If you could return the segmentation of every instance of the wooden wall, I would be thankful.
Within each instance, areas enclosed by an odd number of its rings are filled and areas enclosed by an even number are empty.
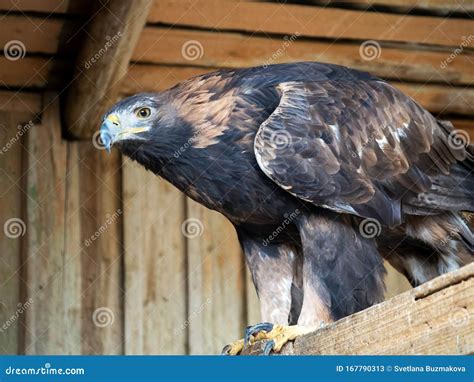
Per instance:
[[[232,227],[221,216],[190,201],[171,186],[115,153],[108,155],[88,141],[68,141],[61,125],[60,97],[66,93],[74,64],[74,53],[80,45],[81,26],[87,23],[90,2],[50,0],[20,1],[0,0],[2,26],[0,46],[17,39],[25,45],[25,57],[16,60],[0,57],[0,149],[9,146],[0,156],[0,224],[16,218],[22,235],[16,238],[2,236],[0,243],[0,353],[53,354],[150,354],[217,353],[226,342],[241,337],[244,326],[259,321],[257,300]],[[368,70],[393,82],[436,115],[454,120],[457,127],[473,133],[473,40],[442,68],[443,64],[473,32],[473,22],[467,19],[473,5],[468,2],[440,7],[430,0],[412,9],[405,0],[396,2],[404,9],[385,9],[388,1],[360,1],[362,8],[344,9],[338,6],[304,5],[230,0],[155,0],[128,71],[121,84],[123,94],[162,90],[189,76],[222,67],[236,67],[304,60],[331,62]],[[387,280],[389,297],[408,289],[407,282],[392,270]],[[368,60],[360,50],[366,40],[376,41],[376,58]],[[197,48],[197,54],[185,49],[191,45]]]

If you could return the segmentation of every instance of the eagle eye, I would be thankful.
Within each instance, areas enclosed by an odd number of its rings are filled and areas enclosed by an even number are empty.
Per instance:
[[[140,119],[144,119],[148,118],[151,114],[151,112],[150,108],[146,107],[142,107],[135,110],[135,112],[136,116]]]

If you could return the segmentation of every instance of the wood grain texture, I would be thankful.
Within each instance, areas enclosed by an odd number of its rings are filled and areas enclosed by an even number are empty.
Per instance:
[[[299,32],[302,36],[338,39],[342,38],[366,40],[393,41],[450,46],[459,46],[462,36],[468,36],[472,31],[472,21],[461,19],[446,19],[435,17],[398,15],[384,13],[382,18],[379,13],[321,7],[261,2],[239,2],[215,0],[156,0],[150,11],[148,22],[174,24],[221,30],[237,30],[249,32],[258,32],[288,34]]]
[[[131,59],[136,62],[176,65],[190,65],[212,67],[242,67],[293,61],[318,61],[339,64],[370,72],[381,77],[416,81],[443,82],[450,84],[469,84],[473,82],[474,75],[471,69],[474,55],[469,51],[465,50],[446,62],[452,53],[452,49],[438,50],[424,50],[405,44],[382,44],[381,48],[373,55],[368,55],[369,59],[360,52],[361,44],[344,42],[334,43],[288,35],[284,37],[247,35],[239,33],[231,33],[159,27],[146,27],[140,35]],[[74,30],[68,23],[64,32],[64,20],[32,19],[16,16],[6,16],[4,33],[0,43],[4,44],[11,40],[24,41],[27,54],[35,52],[50,54],[56,53],[62,40],[63,50],[73,45],[66,34],[72,34]],[[12,86],[39,87],[58,87],[67,82],[65,78],[67,63],[59,58],[27,57],[12,62],[4,58],[0,59],[0,82]],[[197,56],[187,56],[181,52],[188,41],[197,41],[202,47],[202,54]],[[79,63],[82,68],[104,46],[97,46],[96,50]],[[35,22],[40,30],[35,31]],[[93,66],[101,64],[97,62]]]
[[[121,262],[121,203],[119,194],[121,187],[119,154],[115,153],[108,161],[98,159],[102,154],[89,142],[68,143],[61,138],[58,98],[53,94],[48,94],[44,101],[47,106],[42,116],[41,126],[34,126],[28,132],[28,161],[25,170],[27,181],[27,221],[25,260],[27,297],[32,299],[32,307],[26,311],[25,340],[25,353],[30,354],[119,354],[123,352]],[[108,324],[102,321],[104,307],[113,315]]]
[[[26,220],[25,249],[26,273],[25,277],[26,297],[32,301],[31,307],[25,312],[25,354],[61,354],[65,349],[63,335],[68,328],[64,318],[63,301],[64,281],[62,270],[64,258],[66,177],[67,144],[61,140],[61,130],[59,120],[59,103],[54,94],[46,94],[44,101],[44,105],[49,105],[43,114],[41,124],[33,126],[27,133],[27,160],[22,170],[26,179]]]
[[[368,6],[376,5],[378,6],[401,7],[406,10],[410,10],[414,8],[417,8],[429,10],[452,11],[465,12],[470,12],[474,11],[474,3],[468,0],[441,1],[439,0],[415,0],[417,1],[409,0],[353,0],[350,2],[357,4]]]
[[[23,114],[0,111],[0,230],[1,239],[0,244],[0,354],[16,354],[21,352],[21,323],[24,318],[23,305],[26,301],[21,297],[22,275],[21,249],[24,231],[20,225],[24,223],[23,208],[24,195],[22,180],[23,171],[22,164],[22,150],[24,142],[24,135],[30,126],[23,118]],[[20,219],[18,223],[15,219]]]
[[[65,21],[53,18],[45,19],[38,17],[18,16],[16,15],[2,16],[2,33],[0,36],[0,46],[5,46],[9,41],[16,40],[20,41],[24,46],[24,52],[27,53],[39,52],[52,54],[58,51],[61,34]]]
[[[98,150],[88,141],[71,143],[70,170],[71,176],[68,187],[68,209],[67,213],[68,231],[68,245],[71,268],[66,270],[65,275],[76,272],[80,278],[69,280],[67,287],[76,299],[68,302],[69,313],[79,310],[81,327],[80,332],[81,354],[123,354],[123,284],[122,280],[123,268],[122,260],[123,252],[122,234],[123,214],[121,196],[121,160],[118,151],[109,156],[103,151]]]
[[[22,121],[27,121],[30,119],[34,118],[35,114],[41,113],[42,107],[42,99],[41,95],[37,93],[25,92],[19,92],[0,90],[0,111],[13,112],[20,114]]]
[[[181,224],[185,220],[184,195],[169,184],[130,160],[123,158],[124,245],[125,249],[125,354],[185,354],[187,345],[186,313],[187,309],[186,256],[185,238],[181,231]]]
[[[148,27],[143,30],[132,57],[132,61],[172,65],[188,65],[214,67],[246,67],[298,61],[315,61],[338,64],[370,72],[375,75],[386,78],[433,82],[438,81],[454,84],[470,84],[474,79],[474,74],[471,69],[474,55],[463,53],[459,54],[446,65],[442,65],[450,55],[452,51],[437,51],[421,50],[405,45],[382,45],[372,52],[368,51],[364,52],[364,47],[357,43],[338,42],[337,44],[301,38],[296,35],[278,37],[246,35],[238,33],[222,33],[214,31],[200,31],[175,28]],[[191,50],[186,54],[181,53],[191,41],[197,47],[194,56]]]
[[[42,1],[34,0],[0,0],[0,10],[12,12],[43,12],[49,14],[62,14],[66,13],[71,14],[82,14],[87,13],[91,0],[40,0]]]
[[[322,329],[296,339],[294,344],[287,344],[283,350],[283,354],[296,354],[301,355],[320,354],[471,354],[474,350],[474,323],[471,318],[474,310],[474,262],[456,271],[442,276],[382,303],[343,319]],[[262,348],[262,342],[249,349],[252,354],[258,354]]]
[[[189,232],[187,240],[188,254],[188,288],[189,302],[187,322],[189,327],[189,354],[215,354],[220,352],[226,343],[242,337],[246,322],[244,289],[245,275],[244,261],[234,228],[223,216],[200,205],[188,199],[187,219],[184,223],[183,230]]]
[[[440,113],[444,114],[457,113],[464,115],[474,115],[474,110],[472,106],[474,104],[474,89],[470,87],[454,87],[431,84],[424,84],[392,82],[392,84],[413,98],[428,110],[435,114]],[[175,66],[139,65],[135,65],[130,68],[128,75],[123,80],[122,91],[128,95],[147,91],[151,92],[164,90],[189,77],[202,74],[214,70],[218,68],[185,67]]]
[[[105,6],[101,6],[88,26],[87,37],[79,54],[76,63],[75,79],[71,85],[66,103],[66,111],[65,115],[68,130],[74,136],[80,138],[91,137],[98,127],[101,118],[104,112],[117,101],[118,87],[117,85],[122,78],[126,74],[131,55],[146,20],[151,0],[137,0],[133,2],[126,2],[119,0],[109,0]]]

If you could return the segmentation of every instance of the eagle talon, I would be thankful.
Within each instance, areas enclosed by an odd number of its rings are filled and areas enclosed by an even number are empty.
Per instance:
[[[245,340],[241,339],[240,340],[233,342],[229,344],[225,345],[221,352],[221,355],[229,355],[229,356],[233,355],[237,355],[241,353],[244,347],[244,341]]]
[[[257,334],[263,332],[269,332],[273,329],[274,325],[271,323],[267,322],[263,322],[252,326],[248,326],[245,331],[244,338],[244,348],[246,348],[250,343],[250,341],[252,337],[256,337]]]
[[[262,355],[268,356],[274,348],[275,346],[275,342],[272,338],[271,340],[267,341],[264,346],[263,353]]]

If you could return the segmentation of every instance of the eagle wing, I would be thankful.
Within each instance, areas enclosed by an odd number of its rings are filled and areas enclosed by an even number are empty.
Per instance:
[[[296,196],[319,206],[368,218],[374,218],[392,227],[403,221],[402,201],[408,205],[411,201],[421,209],[436,208],[436,202],[430,201],[429,195],[433,180],[449,176],[451,165],[465,159],[466,147],[448,143],[453,126],[448,122],[438,121],[413,100],[382,80],[343,78],[317,81],[282,82],[276,86],[281,99],[273,113],[261,124],[256,136],[254,146],[257,161],[262,171],[281,187]],[[420,201],[420,194],[425,197]]]

